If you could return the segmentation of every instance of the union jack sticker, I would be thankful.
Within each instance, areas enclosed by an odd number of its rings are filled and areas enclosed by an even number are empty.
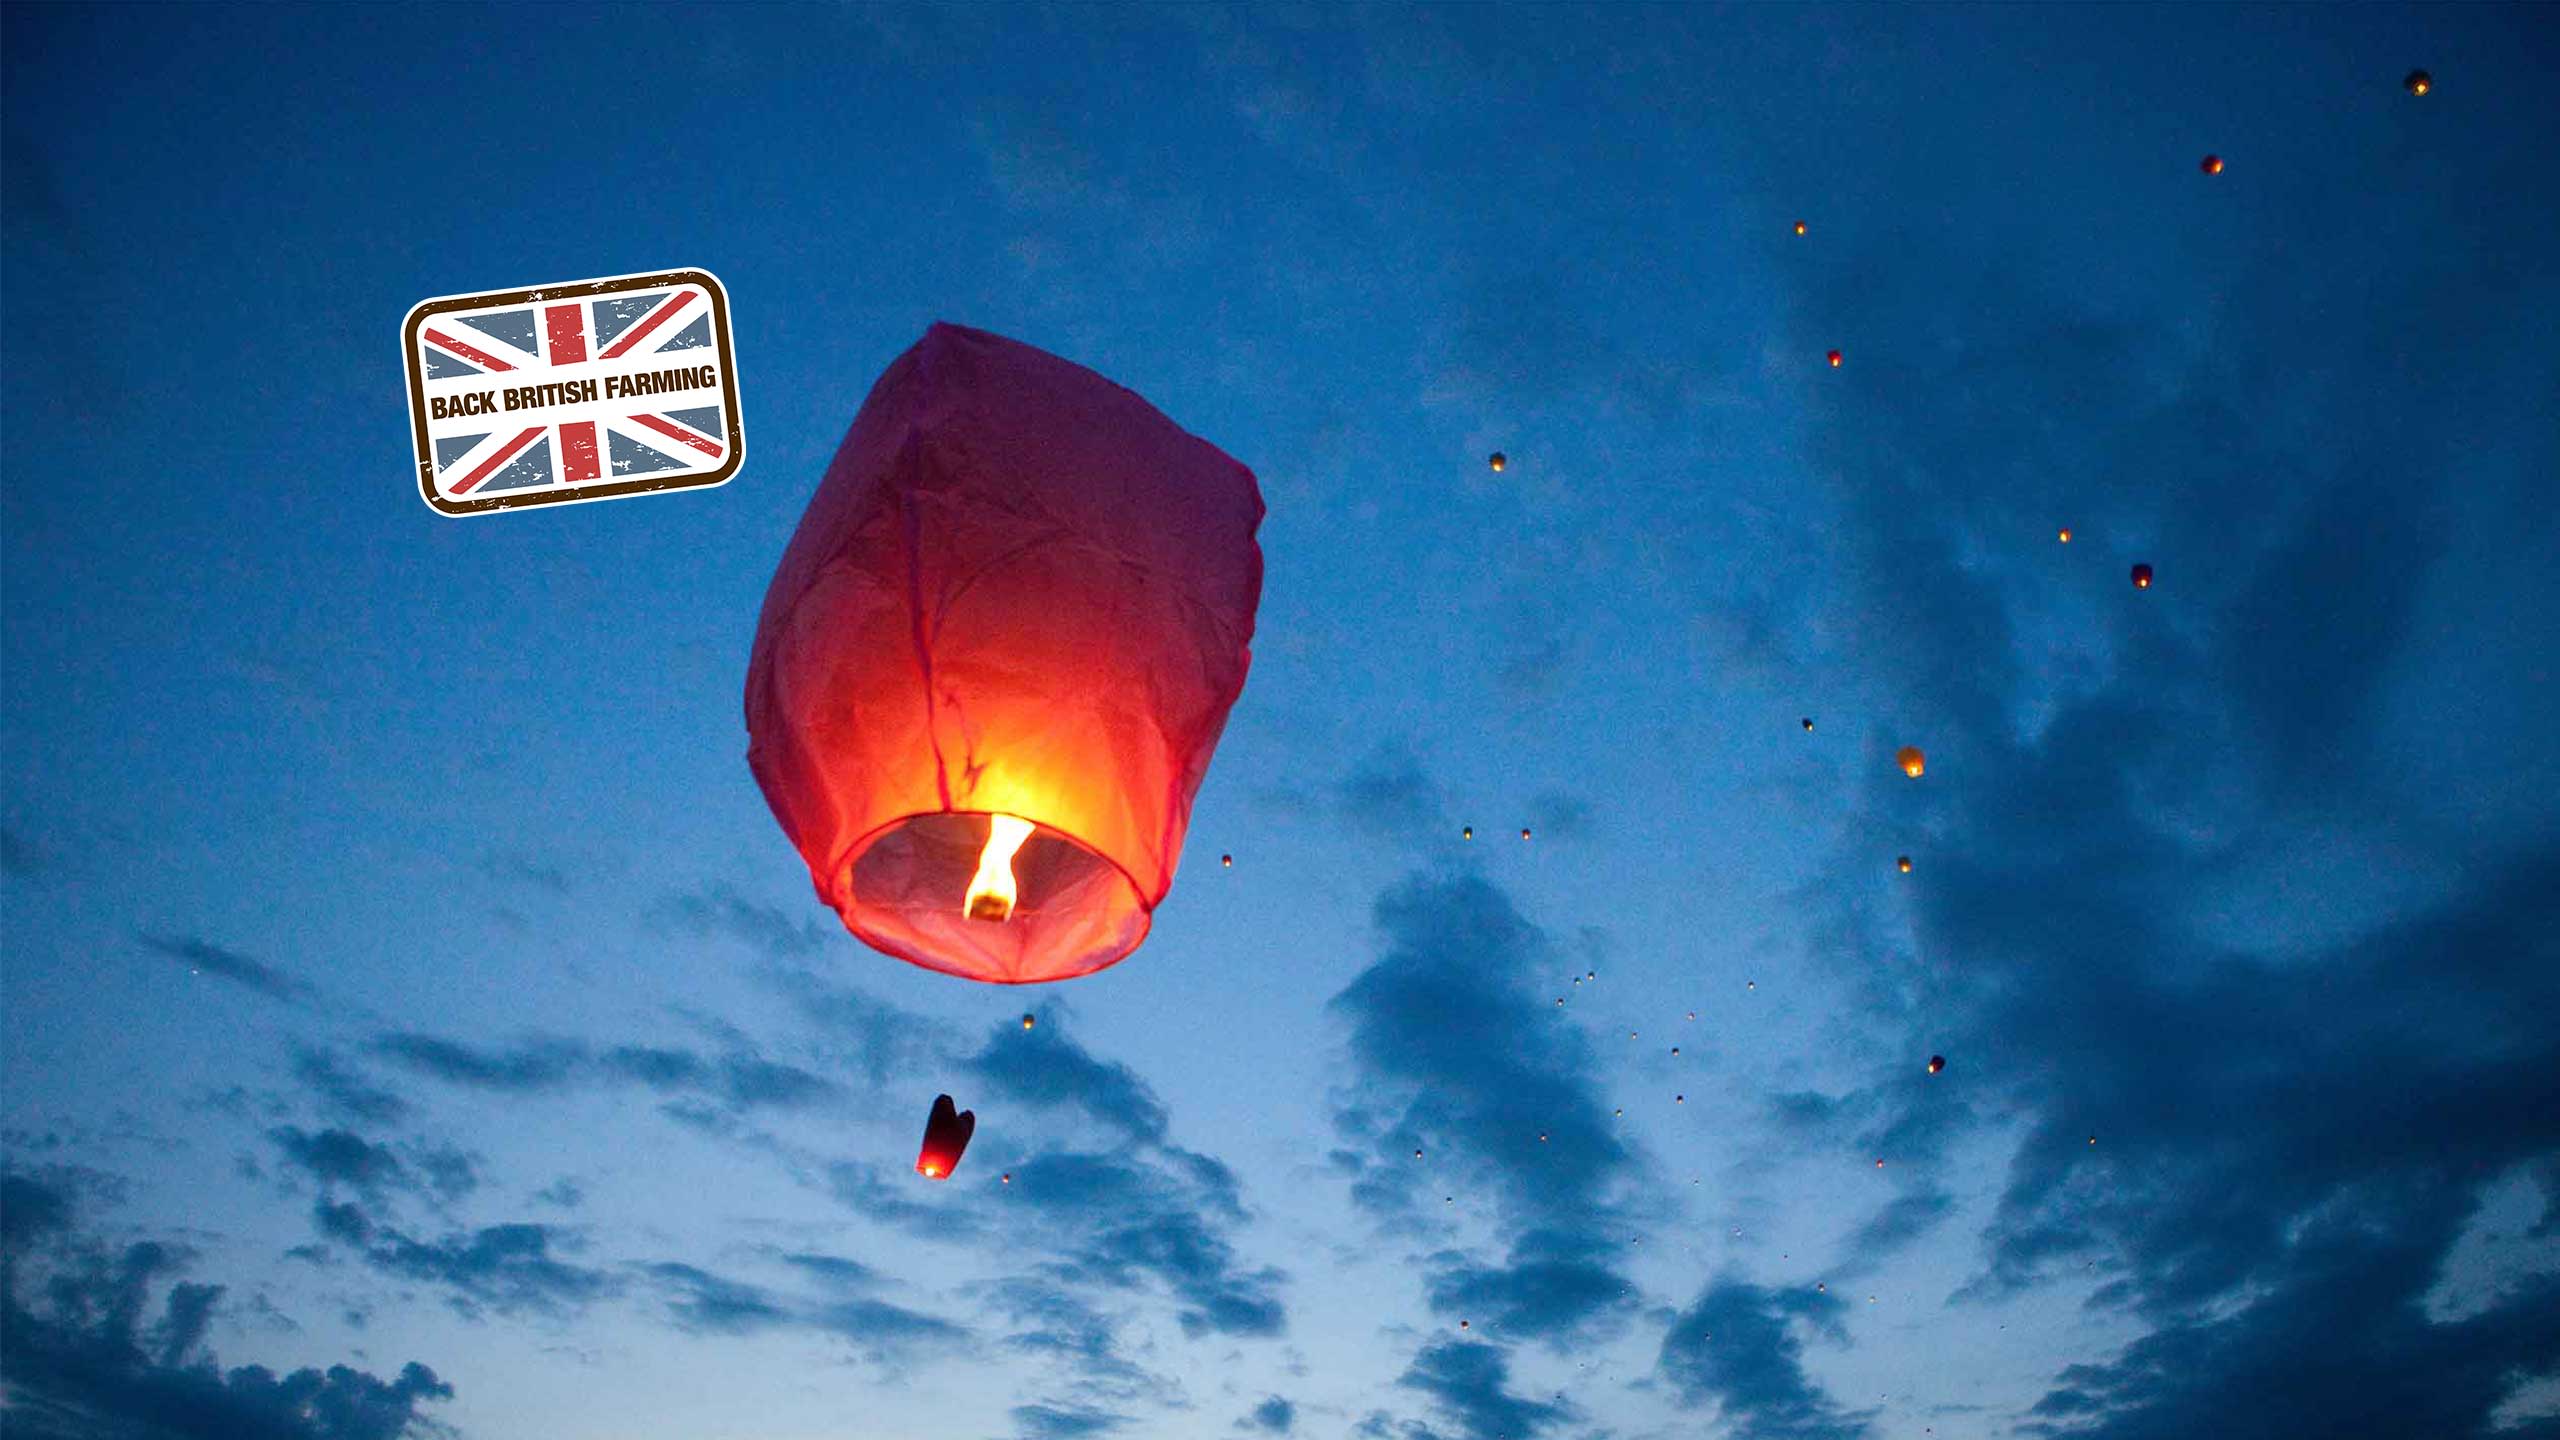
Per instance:
[[[721,484],[736,474],[743,458],[743,436],[726,291],[709,271],[684,269],[429,299],[410,310],[402,330],[421,497],[449,517]]]

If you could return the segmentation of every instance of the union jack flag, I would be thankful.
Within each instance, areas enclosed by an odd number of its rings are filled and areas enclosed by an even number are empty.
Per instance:
[[[740,443],[724,294],[706,272],[687,271],[427,302],[412,312],[410,370],[422,474],[429,503],[448,514],[724,482],[736,470]]]

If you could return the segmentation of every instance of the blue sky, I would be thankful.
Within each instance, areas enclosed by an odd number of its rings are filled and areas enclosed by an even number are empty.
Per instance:
[[[2560,1434],[2560,854],[2558,173],[2560,34],[2536,8],[89,8],[5,11],[5,569],[6,1419],[29,1436],[905,1437],[980,1440],[1278,1434],[1395,1440]],[[1256,470],[1269,510],[1256,658],[1148,945],[1102,975],[1027,992],[966,985],[865,951],[820,907],[746,770],[739,690],[765,581],[871,379],[937,319],[997,330],[1099,369]],[[453,522],[416,501],[396,332],[419,298],[681,265],[730,289],[749,460],[723,488]],[[945,1186],[908,1169],[938,1091],[979,1115],[969,1159]]]

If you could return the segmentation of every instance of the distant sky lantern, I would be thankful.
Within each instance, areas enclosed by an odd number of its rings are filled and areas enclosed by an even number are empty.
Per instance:
[[[2423,96],[2429,92],[2432,87],[2432,78],[2428,71],[2421,69],[2411,70],[2404,80],[2404,87],[2412,96]]]
[[[1944,1069],[1946,1063],[1943,1056],[1933,1055],[1928,1062],[1927,1071],[1930,1075],[1936,1075]]]
[[[2150,588],[2153,576],[2152,567],[2147,563],[2136,563],[2131,570],[2131,581],[2135,588],[2142,589]]]
[[[1843,359],[1842,352],[1836,348],[1827,353],[1828,364],[1833,368],[1838,368],[1842,365]]]
[[[1507,468],[1507,457],[1502,451],[1494,451],[1488,457],[1489,469],[1498,474]]]
[[[1462,840],[1472,841],[1473,837],[1473,831],[1471,826],[1466,826],[1462,828]]]
[[[2059,543],[2067,544],[2071,542],[2072,532],[2067,526],[2058,531]]]
[[[1813,720],[1809,717],[1803,717],[1800,722],[1803,730],[1807,732],[1813,731],[1815,727]]]
[[[819,486],[771,581],[754,642],[745,696],[750,767],[825,902],[864,943],[923,967],[989,983],[1031,983],[1076,977],[1112,965],[1142,944],[1179,861],[1194,797],[1247,673],[1263,568],[1255,534],[1265,511],[1252,472],[1096,372],[988,332],[937,323],[877,381]]]
[[[1222,867],[1227,868],[1232,868],[1232,854],[1221,854],[1221,861]]]
[[[956,1111],[951,1095],[942,1094],[933,1103],[916,1167],[917,1173],[929,1179],[946,1180],[953,1173],[974,1133],[974,1111]]]
[[[2206,175],[2219,175],[2223,169],[2223,160],[2217,155],[2206,155],[2200,163],[2200,168]]]
[[[1793,229],[1794,233],[1799,236],[1804,236],[1807,232],[1807,223],[1801,219],[1794,222]]]
[[[1905,874],[1912,873],[1912,860],[1907,854],[1897,858],[1897,867],[1899,872]]]
[[[1911,778],[1919,778],[1925,773],[1925,754],[1918,746],[1903,746],[1896,752],[1896,763],[1905,775]]]
[[[1027,1031],[1033,1029],[1036,1023],[1034,1014],[1026,1012],[1021,1018],[1021,1027]]]
[[[1527,827],[1523,827],[1520,832],[1520,839],[1526,841],[1532,838],[1532,831]]]

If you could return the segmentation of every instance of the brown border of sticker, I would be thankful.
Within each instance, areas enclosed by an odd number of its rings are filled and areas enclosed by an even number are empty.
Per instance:
[[[688,268],[503,291],[436,297],[411,308],[402,332],[421,499],[436,513],[450,517],[605,499],[659,491],[714,487],[725,483],[740,470],[745,452],[727,295],[723,284],[707,270]],[[656,476],[609,484],[555,487],[547,492],[507,492],[475,500],[454,500],[437,493],[432,448],[428,440],[418,333],[424,322],[442,313],[514,303],[537,303],[572,295],[587,298],[675,284],[699,284],[711,299],[727,420],[728,456],[716,471],[670,477]]]

